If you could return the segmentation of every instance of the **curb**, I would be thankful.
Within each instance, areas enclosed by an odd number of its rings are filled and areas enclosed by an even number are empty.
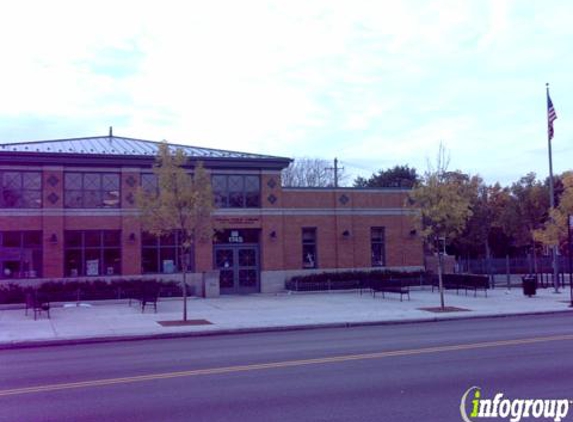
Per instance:
[[[323,329],[368,327],[373,326],[403,325],[408,324],[430,323],[456,321],[476,319],[487,319],[562,314],[571,313],[573,309],[565,310],[543,311],[507,314],[479,315],[464,315],[394,320],[363,321],[355,322],[341,322],[264,327],[251,327],[231,329],[219,329],[197,332],[167,333],[131,335],[103,336],[69,339],[29,340],[0,343],[0,350],[21,349],[26,348],[94,344],[116,342],[122,342],[187,338],[264,333],[297,331]]]

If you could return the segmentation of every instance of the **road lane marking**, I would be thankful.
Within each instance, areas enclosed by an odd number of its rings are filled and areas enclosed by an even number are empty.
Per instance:
[[[126,377],[112,378],[68,383],[52,384],[12,389],[0,390],[0,397],[64,390],[140,382],[176,378],[241,372],[259,370],[282,368],[363,360],[436,353],[508,346],[522,345],[558,341],[566,341],[573,340],[573,334],[569,335],[562,335],[509,340],[503,340],[487,342],[462,344],[445,346],[437,346],[421,348],[337,356],[266,363],[191,370]]]

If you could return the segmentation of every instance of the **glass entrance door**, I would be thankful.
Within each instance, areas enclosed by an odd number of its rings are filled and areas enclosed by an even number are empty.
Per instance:
[[[220,271],[220,288],[221,294],[242,294],[259,292],[259,249],[258,245],[242,245],[219,245],[215,246],[214,253],[215,268]]]

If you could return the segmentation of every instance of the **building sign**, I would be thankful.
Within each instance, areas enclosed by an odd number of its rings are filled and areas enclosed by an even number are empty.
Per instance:
[[[218,244],[259,244],[259,236],[260,230],[256,229],[229,229],[227,230],[222,230],[217,232],[214,242]]]
[[[235,230],[232,230],[229,237],[228,238],[228,242],[231,243],[243,243],[243,237],[239,235],[239,231]]]
[[[217,217],[216,220],[218,224],[229,226],[244,226],[246,225],[251,226],[260,225],[260,217]]]

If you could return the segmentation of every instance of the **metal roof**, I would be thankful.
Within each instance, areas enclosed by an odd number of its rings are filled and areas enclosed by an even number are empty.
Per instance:
[[[10,152],[44,154],[69,154],[90,156],[91,155],[98,155],[132,157],[153,157],[157,155],[158,147],[161,142],[115,136],[90,137],[65,139],[8,143],[0,144],[0,152]],[[291,160],[284,157],[273,156],[231,151],[168,143],[171,149],[181,148],[191,158],[236,159],[259,160]]]

